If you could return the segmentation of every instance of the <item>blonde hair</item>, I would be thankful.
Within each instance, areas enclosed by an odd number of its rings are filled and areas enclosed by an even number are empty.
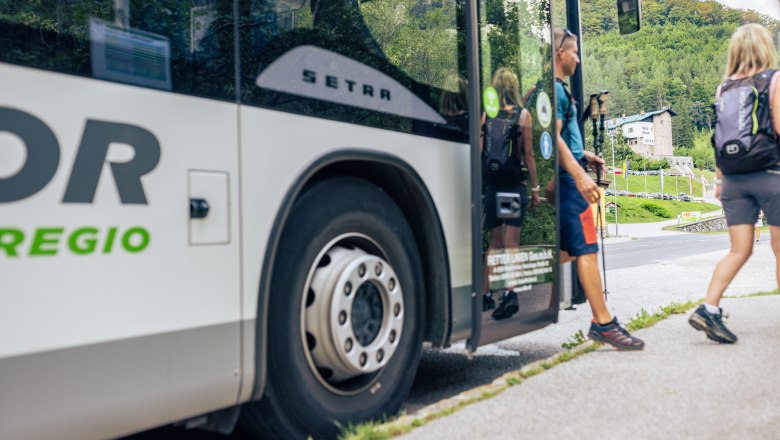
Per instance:
[[[754,72],[759,72],[769,68],[777,67],[777,54],[773,45],[772,38],[769,32],[763,25],[752,23],[739,27],[734,33],[731,38],[728,52],[726,74],[727,79],[730,75],[740,74],[744,75]]]
[[[508,105],[512,105],[521,106],[521,102],[519,92],[519,84],[517,76],[512,71],[507,68],[499,68],[495,73],[493,77],[492,85],[498,93],[500,106],[502,108]]]

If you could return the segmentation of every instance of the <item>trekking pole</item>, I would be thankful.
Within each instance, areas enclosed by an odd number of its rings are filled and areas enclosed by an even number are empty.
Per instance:
[[[598,110],[600,122],[599,124],[598,149],[596,153],[599,157],[603,159],[603,149],[605,125],[606,103],[609,91],[603,89],[598,96],[599,109]],[[598,221],[601,238],[602,267],[603,273],[605,303],[607,300],[608,293],[607,284],[605,255],[604,236],[604,226],[602,222],[601,201],[600,199],[598,206]],[[601,178],[601,167],[599,164],[597,171],[597,183],[600,188]]]

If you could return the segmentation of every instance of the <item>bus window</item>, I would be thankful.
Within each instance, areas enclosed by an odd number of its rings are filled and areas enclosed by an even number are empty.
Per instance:
[[[466,142],[465,81],[466,73],[463,25],[459,21],[462,6],[456,2],[432,2],[377,0],[362,2],[355,0],[306,0],[297,8],[280,9],[276,3],[255,0],[240,2],[242,103],[313,116]]]
[[[139,86],[231,101],[236,99],[233,54],[233,2],[229,0],[194,0],[184,9],[179,1],[168,0],[147,1],[81,0],[59,0],[43,2],[9,1],[0,5],[0,62],[4,62]]]
[[[545,199],[544,188],[556,175],[556,158],[554,144],[554,76],[552,61],[550,14],[550,0],[520,0],[508,6],[484,1],[480,2],[481,51],[480,62],[484,110],[481,120],[485,135],[482,145],[483,159],[483,287],[482,344],[502,339],[549,323],[556,318],[558,304],[552,286],[557,263],[557,226],[553,203]]]

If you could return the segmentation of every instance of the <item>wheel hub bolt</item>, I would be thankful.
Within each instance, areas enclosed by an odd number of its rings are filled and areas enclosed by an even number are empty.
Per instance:
[[[367,357],[366,353],[361,353],[359,360],[359,362],[361,366],[365,366],[367,362]]]
[[[397,316],[399,315],[401,311],[401,307],[399,303],[396,303],[394,306],[394,315]]]
[[[389,283],[388,281],[388,286],[389,290],[393,291],[395,287],[395,283],[396,283],[394,278],[390,278]]]
[[[362,277],[364,276],[366,272],[366,268],[365,264],[360,264],[358,271],[359,276]]]
[[[380,349],[377,353],[376,359],[377,357],[377,362],[382,362],[384,355],[384,351]]]
[[[345,311],[341,311],[338,318],[339,322],[340,326],[341,325],[345,324],[347,319],[347,315]]]
[[[353,346],[353,342],[351,338],[348,338],[346,341],[345,345],[345,349],[348,353],[349,352],[352,350]]]
[[[394,330],[392,330],[389,335],[389,341],[392,343],[394,343],[396,338],[396,331]]]
[[[377,263],[375,267],[375,274],[378,276],[382,275],[383,267],[381,263]]]
[[[344,290],[345,294],[348,296],[351,294],[352,288],[351,282],[347,282],[345,285]]]

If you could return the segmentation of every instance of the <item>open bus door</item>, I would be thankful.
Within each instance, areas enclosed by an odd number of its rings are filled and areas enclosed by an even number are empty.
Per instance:
[[[483,141],[472,135],[472,160],[473,204],[480,217],[472,225],[474,269],[474,313],[472,338],[469,342],[469,349],[541,328],[557,320],[559,304],[558,285],[558,232],[555,201],[546,199],[544,189],[549,181],[557,180],[557,157],[555,149],[554,81],[551,12],[551,0],[522,0],[509,7],[485,0],[477,0],[477,23],[479,50],[473,68],[479,72],[479,98],[471,113],[481,115],[474,124],[479,124],[478,134],[487,126]],[[508,163],[511,177],[495,170],[508,165],[483,160],[484,153],[501,147],[501,135],[496,132],[516,125],[517,137],[511,128],[504,138],[511,138],[510,150],[521,153],[522,165]]]
[[[470,113],[484,116],[473,123],[471,132],[480,133],[484,122],[504,116],[501,108],[505,97],[513,96],[515,87],[530,118],[530,139],[533,160],[524,162],[528,172],[514,184],[496,185],[482,164],[483,142],[476,133],[471,136],[472,156],[473,251],[474,269],[472,337],[469,341],[469,349],[537,329],[557,320],[560,306],[571,305],[572,292],[580,290],[574,263],[559,265],[558,221],[554,201],[546,200],[544,188],[549,181],[557,179],[555,116],[553,27],[569,29],[577,35],[578,45],[582,49],[579,0],[520,0],[508,6],[498,2],[473,0],[468,4],[477,11],[472,38],[470,66],[470,78],[480,78],[479,85],[472,85]],[[626,34],[637,32],[641,25],[641,0],[616,0],[619,33]],[[581,115],[583,99],[582,63],[571,78],[571,90]],[[534,207],[532,173],[534,166],[541,204]],[[507,68],[511,74],[498,73]]]

